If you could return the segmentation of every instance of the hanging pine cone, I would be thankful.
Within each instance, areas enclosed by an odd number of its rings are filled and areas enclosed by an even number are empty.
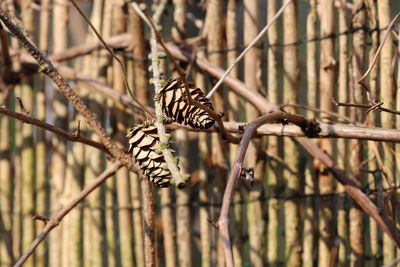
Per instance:
[[[156,152],[160,145],[159,136],[158,136],[156,127],[147,122],[146,123],[137,126],[132,129],[127,136],[129,140],[129,152],[131,152],[136,161],[146,176],[148,176],[153,183],[158,187],[170,187],[171,174],[164,159],[163,155]]]
[[[169,79],[166,83],[162,89],[161,89],[159,94],[163,111],[166,116],[180,123],[183,123],[189,125],[194,128],[206,129],[211,127],[214,123],[214,121],[206,111],[188,103],[188,99],[185,95],[185,89],[184,82],[179,79]],[[212,103],[205,97],[201,89],[195,87],[194,83],[188,82],[187,85],[192,99],[209,108],[213,109]]]

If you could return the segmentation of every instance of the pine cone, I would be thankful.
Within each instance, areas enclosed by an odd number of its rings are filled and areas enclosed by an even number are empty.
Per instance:
[[[164,159],[163,155],[156,152],[160,145],[159,137],[155,125],[150,125],[149,121],[135,127],[131,130],[127,136],[130,145],[129,150],[144,173],[157,187],[170,187],[171,174]]]
[[[179,79],[169,79],[160,91],[159,95],[161,98],[161,103],[164,114],[168,117],[180,123],[183,123],[194,128],[206,129],[211,127],[214,123],[214,121],[207,112],[195,106],[188,103],[188,99],[185,95],[185,89],[184,82]],[[205,97],[201,89],[195,87],[195,83],[188,82],[187,85],[189,91],[192,99],[209,108],[213,109],[212,103]]]

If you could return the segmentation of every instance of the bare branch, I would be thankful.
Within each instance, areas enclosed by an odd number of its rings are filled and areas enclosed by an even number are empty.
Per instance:
[[[12,111],[6,108],[0,107],[0,113],[17,119],[25,123],[33,125],[54,133],[70,141],[82,143],[93,147],[103,151],[109,154],[109,152],[106,147],[102,144],[98,142],[86,138],[79,135],[75,135],[56,127],[55,126],[34,118],[29,115]]]
[[[367,113],[369,113],[371,111],[382,111],[398,115],[400,115],[400,111],[398,111],[391,109],[382,107],[382,106],[384,103],[383,102],[379,102],[372,104],[367,104],[349,103],[342,103],[338,102],[334,99],[332,99],[332,102],[337,106],[353,107],[364,108],[368,109]]]
[[[47,236],[53,229],[59,225],[64,217],[84,199],[94,190],[104,183],[106,179],[114,175],[122,166],[121,162],[117,162],[112,165],[95,179],[91,183],[87,188],[82,191],[77,195],[60,211],[57,214],[54,218],[47,221],[45,227],[42,231],[36,238],[28,249],[18,260],[15,264],[14,267],[22,266],[25,261],[32,255],[39,244],[45,240]],[[37,217],[42,217],[41,215]]]

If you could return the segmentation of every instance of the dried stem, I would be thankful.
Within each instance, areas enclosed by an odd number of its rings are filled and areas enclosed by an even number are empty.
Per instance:
[[[379,55],[386,41],[390,34],[392,29],[396,22],[400,17],[400,13],[397,13],[397,14],[392,20],[386,29],[386,31],[382,41],[381,42],[376,52],[374,57],[367,70],[364,74],[358,81],[358,83],[363,84],[363,80],[368,76],[372,69],[376,64],[378,59],[379,59]]]
[[[369,113],[371,111],[382,111],[398,115],[400,115],[400,111],[395,110],[387,108],[381,107],[383,103],[381,102],[373,104],[368,104],[350,103],[344,103],[338,102],[334,99],[332,99],[332,102],[336,105],[338,106],[351,107],[365,108],[368,109],[367,113]]]
[[[214,86],[207,95],[206,98],[211,98],[212,96],[219,87],[223,82],[225,78],[229,75],[230,71],[236,66],[249,50],[258,42],[271,26],[279,17],[283,12],[284,10],[292,0],[288,0],[278,11],[276,14],[256,37],[246,48],[237,58],[233,64],[228,68],[224,74]]]
[[[74,133],[70,133],[45,122],[32,117],[29,115],[12,111],[6,108],[0,107],[0,113],[4,114],[11,117],[15,118],[25,123],[37,126],[43,129],[47,130],[56,134],[70,141],[82,143],[93,147],[108,153],[110,153],[104,145],[100,143],[86,138]]]
[[[36,248],[40,243],[44,241],[47,236],[50,232],[52,230],[59,225],[63,218],[84,199],[94,190],[104,183],[106,179],[114,175],[122,166],[121,162],[117,162],[112,165],[94,180],[92,182],[87,188],[82,191],[71,200],[54,218],[49,220],[46,225],[42,232],[38,235],[32,244],[29,248],[19,259],[15,264],[14,267],[18,267],[22,265],[34,252]]]

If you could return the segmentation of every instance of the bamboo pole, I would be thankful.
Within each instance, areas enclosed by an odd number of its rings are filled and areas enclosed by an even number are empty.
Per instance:
[[[219,0],[211,0],[207,2],[207,10],[205,22],[207,43],[207,51],[217,51],[223,49],[223,20],[223,1]],[[222,199],[222,195],[223,181],[226,172],[225,163],[227,147],[221,141],[218,134],[211,134],[211,156],[212,164],[216,171],[215,177],[212,190],[212,202],[220,203]],[[217,262],[216,266],[225,266],[223,247],[222,240],[216,231],[213,229],[213,234],[216,238],[216,250]],[[224,111],[224,104],[222,89],[213,96],[214,109],[221,112]],[[212,53],[207,55],[209,61],[218,66],[222,66],[222,55],[219,53]],[[216,218],[218,213],[216,210],[210,215]]]
[[[137,98],[142,104],[147,105],[149,101],[149,89],[147,67],[146,62],[147,52],[144,28],[142,20],[134,10],[130,9],[130,15],[132,28],[131,33],[136,38],[132,38],[132,49],[133,57],[140,59],[133,62],[134,82],[135,94]],[[134,174],[131,174],[131,191],[133,210],[133,222],[134,238],[135,240],[134,245],[136,265],[140,267],[144,266],[145,263],[144,254],[143,218],[141,210],[142,206],[140,180],[138,176]],[[168,254],[168,257],[176,258],[174,254]],[[175,266],[175,261],[170,265],[166,264],[169,267]],[[163,214],[163,222],[168,222],[164,218]],[[167,231],[167,227],[165,227],[163,233]],[[165,190],[160,194],[164,194]]]
[[[363,232],[364,230],[363,215],[361,209],[355,204],[350,209],[349,219],[350,217],[350,245],[352,253],[351,254],[351,265],[360,266],[364,265],[364,236]],[[353,78],[353,92],[351,92],[351,102],[361,103],[363,100],[363,96],[364,92],[361,86],[357,82],[363,73],[365,52],[365,31],[361,30],[353,34],[353,55],[352,60],[353,70],[352,74]],[[357,183],[361,186],[363,184],[362,175],[360,170],[360,166],[362,159],[363,144],[358,141],[350,141],[350,160],[351,164],[350,167]],[[363,7],[363,1],[355,1],[353,8],[353,27],[361,27],[365,26],[365,11]],[[362,121],[362,111],[358,110],[351,110],[353,118],[358,121]]]
[[[180,190],[176,190],[176,202],[177,206],[176,211],[176,237],[179,242],[177,242],[178,261],[180,266],[191,267],[192,263],[191,234],[192,230],[190,218],[191,214],[189,205],[190,201],[190,188],[185,188]],[[181,42],[186,36],[186,0],[174,0],[174,12],[173,17],[174,21],[174,25],[172,29],[172,37],[175,42]],[[188,173],[189,164],[188,163],[189,152],[187,130],[181,129],[175,132],[175,138],[178,148],[177,152],[178,155],[180,168],[183,173]]]
[[[270,199],[268,201],[268,212],[269,218],[267,232],[267,261],[270,266],[278,266],[280,259],[279,255],[281,255],[279,252],[283,242],[280,242],[281,238],[279,233],[280,215],[280,205],[278,200],[280,181],[282,177],[282,173],[279,168],[278,163],[273,157],[279,157],[279,147],[282,146],[282,142],[276,137],[268,137],[268,152],[271,156],[267,161],[267,187],[266,192]],[[271,102],[275,103],[279,103],[279,89],[278,52],[279,54],[278,47],[272,45],[279,42],[278,29],[278,23],[274,23],[267,33],[269,46],[268,51],[268,97]],[[278,1],[274,0],[268,1],[267,20],[268,24],[275,15],[278,9],[277,6]]]
[[[300,175],[298,167],[299,151],[292,139],[284,139],[284,159],[288,166],[293,172],[290,172],[286,167],[283,171],[283,178],[285,185],[284,197],[286,198],[284,203],[285,225],[285,261],[288,266],[301,266],[301,254],[299,210],[299,202],[295,199],[289,199],[294,195],[299,194],[300,186]],[[283,70],[284,74],[283,87],[283,100],[285,104],[298,103],[299,71],[299,62],[297,45],[286,45],[283,50]],[[283,13],[284,43],[289,44],[294,43],[298,41],[298,25],[297,2],[291,2],[287,7]],[[289,112],[295,112],[295,109],[288,109]]]
[[[65,218],[63,223],[62,240],[63,244],[62,249],[62,266],[78,266],[83,264],[84,252],[83,212],[82,203],[69,212],[69,216]],[[85,163],[85,148],[84,144],[75,142],[71,144],[67,144],[67,162],[65,179],[62,197],[61,196],[62,205],[65,206],[67,201],[80,193],[84,185],[85,177],[85,171],[84,167]],[[83,21],[74,7],[70,11],[70,20],[74,22],[71,26],[71,33],[78,42],[83,39],[83,35],[78,27],[74,27],[74,25],[83,23]],[[84,132],[85,126],[81,127],[80,122],[84,120],[82,116],[74,110],[69,110],[68,122],[70,131],[80,131]],[[79,61],[75,61],[75,69],[81,69],[81,65]],[[84,89],[81,94],[83,97],[88,96]],[[88,68],[84,67],[83,72],[88,72]]]
[[[238,188],[234,195],[233,211],[231,215],[230,233],[232,233],[233,246],[232,248],[236,267],[243,266],[243,243],[242,239],[243,231],[244,209],[242,203],[243,199],[241,190]],[[229,66],[233,65],[236,59],[237,55],[236,49],[238,45],[237,38],[238,25],[237,18],[237,4],[235,0],[229,0],[227,4],[226,19],[226,36],[228,53],[227,54],[227,65]],[[232,91],[228,91],[228,103],[229,105],[228,116],[230,120],[239,120],[239,99]],[[230,143],[229,148],[230,167],[233,164],[238,146]],[[238,68],[234,68],[230,73],[230,76],[237,78],[239,73]],[[203,140],[199,141],[200,143],[205,142],[206,137],[202,137]],[[207,153],[207,148],[203,148],[205,156]]]
[[[30,125],[22,124],[22,130],[21,166],[20,164],[22,179],[22,214],[23,218],[22,223],[22,250],[26,250],[34,239],[36,234],[35,231],[35,223],[32,219],[32,216],[35,212],[35,197],[34,193],[35,183],[34,159],[33,132],[32,126]],[[21,16],[22,22],[28,32],[33,36],[36,34],[34,24],[34,13],[32,8],[33,0],[23,0],[21,3],[22,11]],[[26,110],[33,113],[34,102],[33,101],[33,80],[29,78],[21,81],[21,93],[20,97]],[[33,266],[36,260],[34,256],[28,261],[26,262],[26,266]]]
[[[314,197],[306,197],[304,201],[303,238],[303,253],[302,257],[304,266],[313,266],[314,262],[314,251],[316,247],[314,243],[316,230],[315,201]],[[318,86],[317,53],[317,44],[314,42],[309,42],[307,45],[307,106],[317,107],[318,96],[317,92]],[[307,164],[305,172],[305,177],[304,194],[311,195],[316,194],[316,170],[312,158],[307,158]],[[317,22],[318,18],[317,7],[317,0],[311,0],[307,20],[307,40],[311,40],[317,38]],[[308,111],[308,117],[315,116]]]
[[[105,201],[106,187],[103,185],[88,196],[84,202],[83,217],[83,229],[84,233],[83,240],[83,250],[88,253],[83,254],[83,264],[90,266],[104,266],[108,264],[107,243],[107,236],[111,229],[106,229],[106,220]],[[84,148],[85,158],[84,182],[87,186],[104,171],[105,167],[104,155],[98,150],[87,146]],[[104,70],[110,64],[106,55],[105,59],[101,57],[102,51],[83,58],[83,72],[99,81],[106,82],[106,74]],[[90,94],[85,88],[79,88],[80,94],[90,99],[88,106],[96,115],[100,123],[104,125],[105,119],[105,112],[101,105],[106,101],[102,96]],[[104,10],[105,0],[95,0],[93,3],[90,20],[94,27],[103,34],[103,29]],[[85,38],[87,42],[98,40],[92,30],[88,29]],[[97,141],[100,141],[97,135],[91,133],[90,138]],[[104,24],[108,24],[105,20]],[[85,132],[88,130],[84,128]]]
[[[369,239],[369,247],[366,241],[366,248],[369,248],[370,260],[369,264],[372,266],[382,265],[380,246],[381,248],[382,238],[378,224],[371,218],[369,218],[369,226],[370,230]],[[377,14],[375,3],[373,0],[369,0],[365,2],[367,10],[368,24],[371,29],[378,27]],[[372,96],[377,96],[378,90],[378,81],[379,67],[374,67],[369,74],[369,88]],[[368,61],[372,62],[379,45],[379,31],[375,31],[371,33],[371,45],[368,56]],[[368,144],[368,159],[375,159],[368,163],[368,167],[370,170],[374,170],[378,168],[374,147],[376,147],[377,143],[369,141]],[[382,186],[380,174],[368,174],[368,184],[370,190],[377,190],[381,186]],[[367,116],[368,123],[371,127],[375,126],[377,121],[378,116],[374,113],[372,113]],[[382,207],[382,200],[378,193],[370,197],[378,207]],[[380,182],[380,185],[376,184]]]
[[[82,266],[83,248],[82,216],[82,210],[80,206],[78,206],[69,212],[69,216],[66,217],[63,222],[62,241],[62,266]],[[63,187],[63,192],[61,197],[62,205],[65,206],[67,201],[75,196],[82,190],[84,177],[84,163],[83,144],[75,142],[68,147],[67,152],[67,162],[65,180]],[[69,123],[71,129],[77,129],[78,125],[77,115],[72,113],[70,114]]]
[[[205,203],[210,203],[211,199],[210,195],[211,191],[211,187],[210,186],[211,180],[208,179],[209,158],[211,153],[211,149],[209,148],[210,140],[209,136],[205,133],[199,133],[198,138],[198,144],[200,160],[199,167],[199,193],[198,197],[200,202]],[[211,256],[212,244],[211,229],[210,225],[208,221],[210,217],[211,211],[210,207],[206,205],[201,205],[199,208],[199,219],[201,239],[200,251],[201,253],[201,267],[212,267],[212,254]],[[196,72],[195,77],[195,81],[196,85],[200,88],[207,88],[204,80],[204,74],[201,72]],[[205,58],[205,53],[204,49],[200,49],[197,53],[197,57],[201,58]]]
[[[118,238],[121,256],[121,264],[128,264],[133,262],[133,249],[132,245],[133,239],[132,230],[133,232],[132,214],[128,207],[131,207],[130,191],[129,174],[127,169],[123,169],[116,174],[117,193],[118,203],[118,229],[119,234]],[[129,119],[123,111],[123,105],[116,104],[117,109],[111,115],[111,123],[114,127],[115,137],[120,146],[126,146],[126,140],[125,136],[127,125],[130,127],[129,123]],[[112,12],[113,16],[112,21],[112,34],[120,34],[125,32],[126,28],[126,18],[124,10],[124,1],[113,1],[113,8]],[[113,87],[120,92],[125,92],[124,78],[120,68],[115,60],[113,60]],[[124,58],[121,54],[116,56],[119,57],[120,61],[126,63]]]
[[[21,253],[20,247],[21,223],[20,208],[21,204],[19,191],[21,178],[19,168],[14,168],[19,165],[20,159],[19,151],[20,147],[20,127],[17,121],[2,115],[0,123],[1,127],[0,134],[0,172],[5,174],[0,176],[1,183],[0,188],[0,204],[2,220],[2,231],[4,238],[1,243],[0,252],[2,255],[1,260],[12,265],[15,261],[15,257]],[[1,38],[2,60],[1,59],[2,66],[10,71],[17,65],[7,58],[6,50],[7,48],[5,34],[2,34]],[[17,85],[11,88],[10,94],[3,104],[10,106],[10,108],[15,108],[15,94],[20,86]],[[11,40],[11,47],[16,48],[19,46],[16,40]],[[4,80],[7,71],[4,68],[2,75]],[[9,10],[14,14],[15,10]]]
[[[51,207],[52,213],[57,211],[62,207],[62,203],[60,201],[65,180],[66,164],[66,142],[57,136],[52,136],[52,151],[50,171],[51,179]],[[68,27],[68,0],[59,0],[53,8],[53,42],[54,52],[59,53],[65,50],[68,44],[68,31],[66,30]],[[52,104],[51,111],[54,117],[55,126],[64,129],[68,129],[67,116],[68,113],[66,101],[63,95],[53,86],[52,87],[53,98],[51,101]],[[62,235],[63,225],[55,229],[49,240],[49,253],[50,257],[49,261],[51,266],[62,266]]]
[[[50,196],[48,171],[46,167],[47,155],[48,148],[46,146],[45,133],[44,129],[36,128],[36,135],[37,137],[35,145],[36,171],[35,170],[36,180],[36,187],[35,191],[36,199],[36,213],[41,215],[48,216],[50,212],[49,208]],[[48,51],[49,40],[50,36],[50,8],[51,0],[45,0],[41,2],[42,13],[41,11],[40,16],[39,41],[39,46],[42,51]],[[44,121],[46,120],[46,93],[45,91],[49,84],[47,78],[44,76],[41,80],[40,85],[35,88],[36,110],[35,118]],[[48,241],[46,240],[45,244],[38,248],[36,252],[37,260],[35,264],[44,266],[44,265],[48,264]],[[42,227],[42,222],[37,220],[34,228],[39,229]]]
[[[334,49],[334,42],[332,38],[321,40],[320,65],[320,105],[321,109],[329,112],[333,110],[332,98],[334,94],[334,85],[335,67],[332,62],[335,60]],[[332,247],[333,245],[332,235],[333,229],[333,200],[331,196],[326,196],[320,199],[319,214],[319,253],[318,262],[320,266],[328,266]],[[320,20],[321,24],[320,28],[321,36],[331,35],[334,31],[334,5],[333,0],[320,1]],[[329,194],[333,192],[333,177],[321,165],[318,179],[319,183],[319,194]],[[332,143],[327,139],[325,139],[320,141],[320,146],[322,150],[326,151],[328,155],[332,155],[333,149]]]
[[[12,176],[12,166],[10,149],[12,129],[10,129],[11,123],[9,117],[4,115],[0,117],[0,125],[1,129],[0,134],[0,173],[1,171],[0,180],[0,230],[3,237],[0,242],[0,256],[1,262],[5,265],[11,265],[15,261],[14,256],[14,252],[12,246],[13,239],[12,238],[13,210],[13,182],[11,178]]]
[[[105,226],[107,235],[105,247],[107,255],[107,262],[109,266],[118,266],[121,261],[117,238],[118,236],[118,214],[116,209],[112,208],[118,205],[116,197],[117,193],[116,188],[116,179],[109,179],[105,184],[105,206],[107,207],[105,211]],[[103,39],[112,36],[113,18],[113,1],[104,1],[103,13],[102,32],[101,32]],[[111,57],[107,51],[103,51],[100,54],[99,65],[103,68],[104,76],[102,79],[107,84],[112,84],[113,82],[112,68]],[[111,123],[110,112],[106,112],[105,117],[105,124],[106,128],[111,128]],[[111,107],[111,102],[106,99],[108,107]],[[106,166],[108,166],[109,162],[106,162]]]
[[[395,91],[394,84],[392,65],[393,51],[393,40],[391,35],[389,35],[381,51],[380,56],[380,101],[384,102],[385,107],[392,108],[394,105],[394,101],[393,96]],[[387,183],[383,183],[385,187],[389,186],[393,186],[396,184],[394,174],[394,158],[389,144],[383,145],[384,170]],[[379,28],[383,28],[388,26],[391,20],[391,1],[384,0],[382,1],[378,1],[377,5],[378,9]],[[385,264],[391,262],[395,259],[396,255],[394,243],[385,234],[383,237],[383,263]],[[382,127],[389,128],[393,128],[395,120],[392,114],[385,112],[381,114],[381,121]],[[380,36],[380,41],[383,42],[383,33]]]
[[[257,184],[248,194],[247,214],[249,241],[249,247],[250,261],[253,266],[263,266],[263,254],[262,250],[263,242],[263,230],[264,226],[262,218],[262,204],[259,199],[262,192],[262,186],[259,185],[263,183],[263,170],[262,161],[258,162],[258,152],[261,145],[261,140],[257,140],[249,145],[246,163],[247,167],[255,167],[255,179],[257,180]],[[244,2],[244,26],[245,30],[243,36],[244,40],[243,41],[244,45],[248,45],[258,34],[258,23],[259,19],[258,10],[258,2],[256,1],[248,0]],[[255,46],[244,56],[244,81],[247,86],[253,90],[258,91],[257,73],[260,68],[260,49]],[[246,120],[250,122],[256,119],[259,114],[252,104],[246,102]]]
[[[339,195],[337,201],[337,229],[338,237],[340,240],[338,256],[337,262],[342,266],[347,266],[348,262],[347,260],[348,252],[348,242],[349,238],[348,231],[348,224],[346,219],[348,211],[346,208],[346,204],[347,198],[344,194],[344,187],[338,183],[336,191]],[[349,83],[348,58],[349,54],[348,51],[348,37],[342,34],[339,38],[339,62],[338,85],[338,100],[342,102],[348,102]],[[347,143],[342,139],[337,142],[338,156],[338,166],[345,170],[347,167],[346,157],[347,153]],[[338,15],[339,32],[344,32],[348,31],[346,10],[344,6],[346,1],[342,1],[342,7],[338,9],[339,17]],[[339,109],[338,112],[340,116],[346,116],[346,109]]]

